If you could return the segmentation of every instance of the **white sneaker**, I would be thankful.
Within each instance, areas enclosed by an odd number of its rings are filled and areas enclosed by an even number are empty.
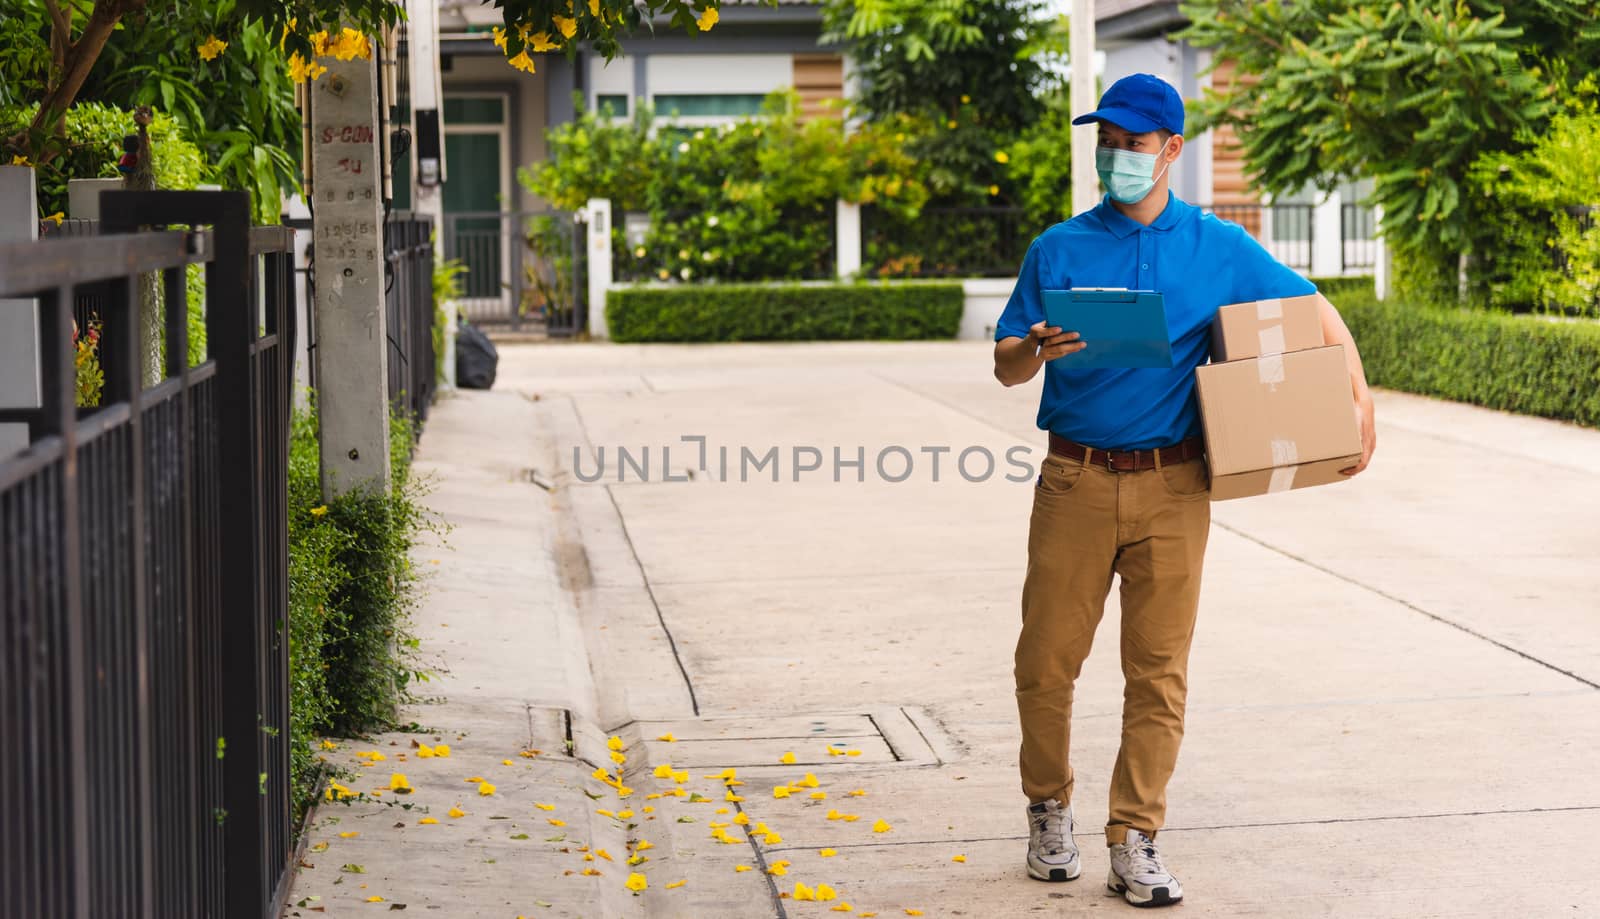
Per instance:
[[[1106,887],[1112,893],[1121,895],[1133,906],[1148,907],[1171,905],[1182,900],[1182,887],[1178,880],[1166,869],[1154,841],[1137,830],[1129,829],[1124,843],[1109,846],[1111,865]]]
[[[1028,806],[1030,838],[1027,856],[1027,869],[1030,877],[1048,882],[1064,882],[1076,879],[1081,873],[1079,851],[1073,839],[1073,818],[1070,806],[1065,808],[1057,801],[1052,799]]]

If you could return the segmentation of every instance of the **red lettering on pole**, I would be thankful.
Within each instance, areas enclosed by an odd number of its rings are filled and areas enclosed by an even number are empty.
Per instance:
[[[348,125],[337,128],[329,127],[324,129],[321,136],[321,143],[327,144],[336,142],[347,143],[371,143],[374,139],[374,128],[369,125]]]

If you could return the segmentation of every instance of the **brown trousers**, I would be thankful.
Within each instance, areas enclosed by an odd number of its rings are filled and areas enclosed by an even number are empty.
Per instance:
[[[1187,684],[1187,663],[1196,619],[1204,553],[1211,521],[1206,460],[1200,459],[1143,471],[1118,473],[1050,453],[1045,461],[1035,492],[1029,535],[1029,561],[1022,599],[1023,622],[1015,656],[1016,689],[1022,732],[1020,767],[1023,789],[1031,803],[1053,798],[1070,805],[1074,776],[1069,764],[1071,707],[1075,682],[1088,655],[1115,574],[1121,575],[1121,657],[1125,686],[1121,743],[1111,780],[1107,844],[1121,843],[1130,827],[1154,837],[1164,823],[1167,784],[1175,767],[1183,732]]]

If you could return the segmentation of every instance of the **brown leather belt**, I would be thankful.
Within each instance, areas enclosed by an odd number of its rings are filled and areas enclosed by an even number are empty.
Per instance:
[[[1204,440],[1198,437],[1191,438],[1177,444],[1152,450],[1128,451],[1107,451],[1088,447],[1050,433],[1049,438],[1049,452],[1076,461],[1082,461],[1087,451],[1089,464],[1102,467],[1114,472],[1140,471],[1156,468],[1156,460],[1158,451],[1161,465],[1173,465],[1204,456]]]

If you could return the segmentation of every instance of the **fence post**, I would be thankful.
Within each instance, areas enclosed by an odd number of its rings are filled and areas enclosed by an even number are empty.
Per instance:
[[[1392,267],[1389,250],[1384,233],[1382,232],[1383,212],[1381,205],[1375,205],[1373,216],[1375,230],[1375,252],[1374,277],[1376,298],[1381,301],[1387,299],[1392,279]]]
[[[40,369],[38,360],[39,332],[38,301],[34,299],[0,299],[0,409],[35,409],[41,405]],[[38,239],[38,224],[34,169],[22,166],[0,166],[0,241],[32,241]],[[26,422],[2,422],[0,426],[0,459],[25,449],[31,440]]]
[[[587,276],[588,330],[591,338],[602,339],[609,337],[605,314],[606,292],[613,280],[613,261],[611,223],[611,202],[607,199],[595,198],[589,200],[585,208],[587,244]]]
[[[314,185],[312,191],[316,269],[315,308],[320,457],[323,494],[328,497],[367,487],[386,493],[390,477],[388,426],[388,337],[382,216],[375,61],[339,61],[323,58],[329,72],[312,86],[310,112]]]
[[[839,199],[836,203],[836,238],[835,242],[836,268],[836,276],[840,279],[848,279],[859,274],[862,263],[862,230],[860,205]]]
[[[1311,235],[1310,274],[1315,277],[1328,277],[1341,275],[1343,268],[1342,194],[1335,188],[1325,199],[1314,206],[1311,215]]]

